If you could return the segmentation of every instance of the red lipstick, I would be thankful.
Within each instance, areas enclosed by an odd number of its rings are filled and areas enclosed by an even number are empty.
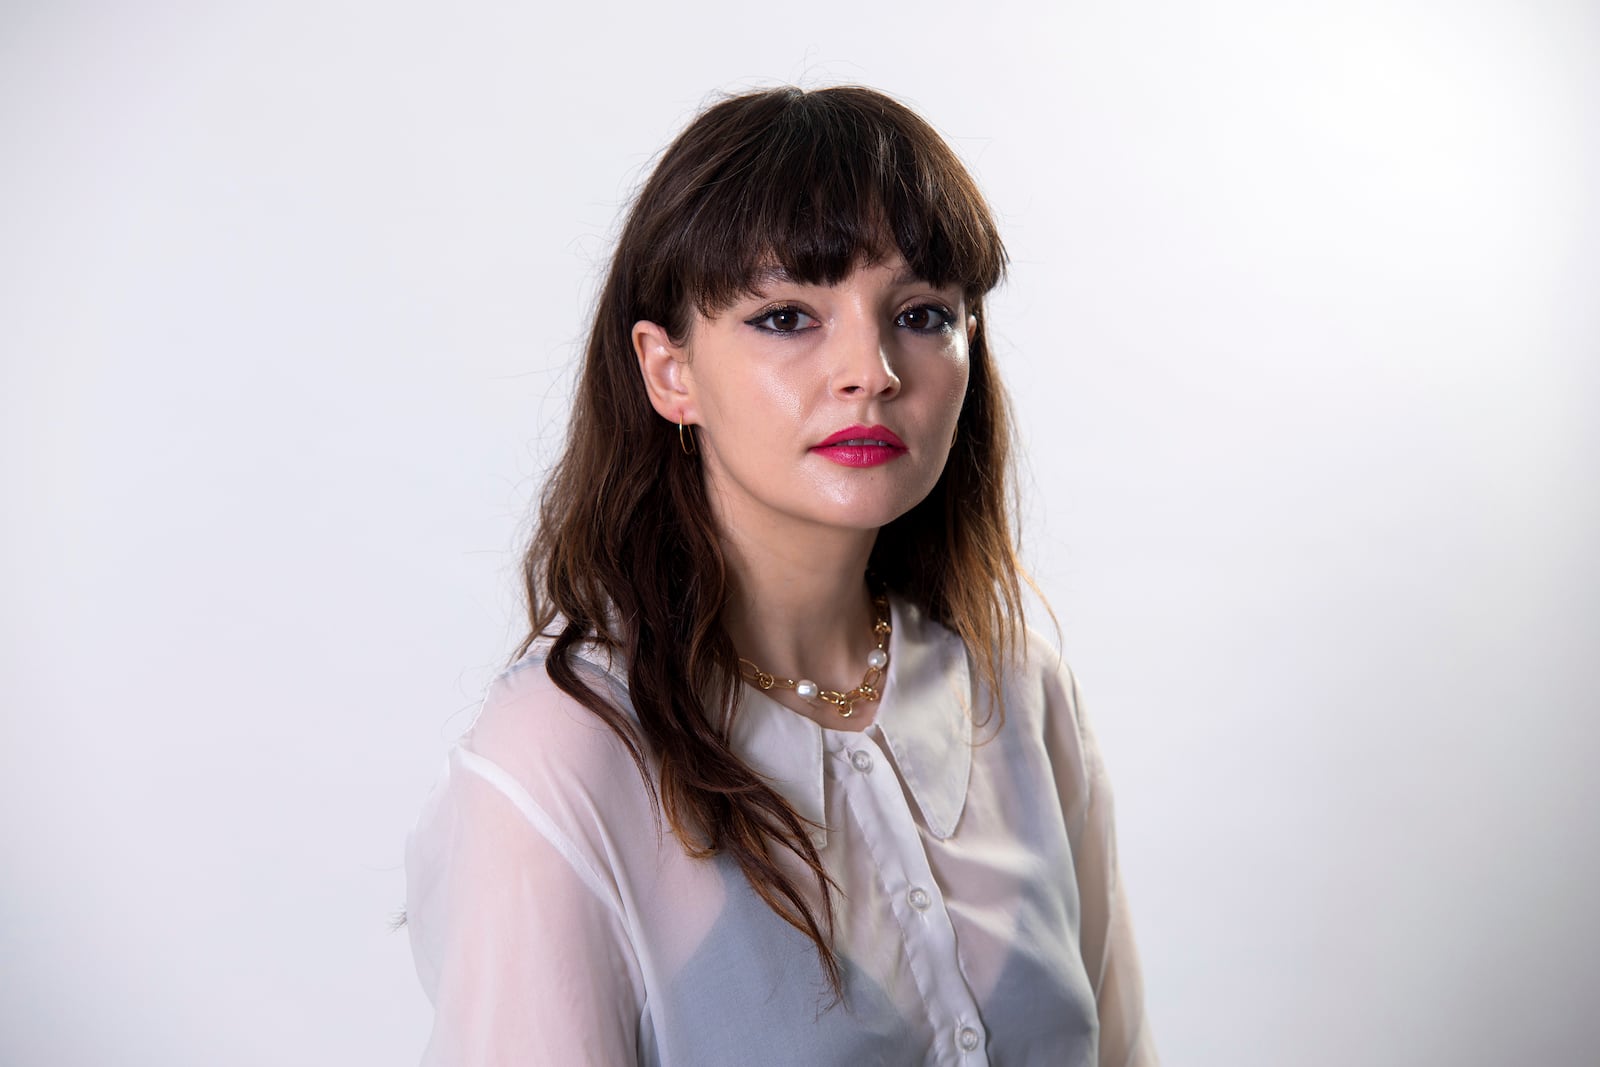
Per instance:
[[[907,447],[896,434],[881,425],[867,426],[855,425],[836,432],[809,450],[844,466],[857,467],[870,467],[884,464],[907,453]]]

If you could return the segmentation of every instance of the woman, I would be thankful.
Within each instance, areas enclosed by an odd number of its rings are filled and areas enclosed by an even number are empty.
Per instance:
[[[437,1012],[426,1062],[550,1064],[1153,1064],[1132,933],[1117,879],[1110,794],[1069,673],[1049,646],[1024,630],[1010,516],[1007,409],[990,355],[981,301],[1001,276],[1006,254],[979,191],[938,134],[900,104],[865,88],[752,92],[711,106],[667,150],[631,208],[597,306],[564,454],[547,484],[525,570],[532,628],[513,665],[497,679],[408,844],[409,918],[418,970]]]

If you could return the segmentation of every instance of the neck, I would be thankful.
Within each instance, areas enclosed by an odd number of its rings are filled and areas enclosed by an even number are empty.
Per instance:
[[[814,680],[826,689],[848,690],[859,683],[867,665],[866,654],[873,646],[874,609],[864,575],[876,532],[830,529],[800,543],[726,537],[723,543],[733,581],[733,593],[722,619],[739,655],[773,675]]]

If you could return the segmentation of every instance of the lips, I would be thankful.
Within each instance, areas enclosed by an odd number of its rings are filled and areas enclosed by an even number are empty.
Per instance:
[[[899,437],[887,428],[880,425],[866,426],[855,425],[836,432],[814,447],[818,449],[840,445],[846,445],[854,447],[886,447],[906,452],[907,447]]]
[[[861,426],[857,425],[838,431],[810,450],[840,465],[851,467],[870,467],[889,462],[907,453],[907,447],[896,434],[882,426]]]

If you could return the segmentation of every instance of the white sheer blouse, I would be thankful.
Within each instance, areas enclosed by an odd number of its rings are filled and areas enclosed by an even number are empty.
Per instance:
[[[834,941],[844,973],[845,996],[835,1003],[810,942],[770,911],[729,860],[693,860],[655,817],[639,773],[616,736],[548,679],[538,647],[496,679],[407,842],[408,922],[417,970],[436,1013],[423,1064],[898,1065],[1147,1065],[1158,1063],[1143,1009],[1142,982],[1116,857],[1110,788],[1070,672],[1043,640],[1030,634],[1026,664],[1004,680],[1004,724],[990,716],[960,640],[903,600],[893,599],[890,667],[874,723],[864,733],[828,730],[746,686],[734,730],[735,749],[809,821],[824,864],[838,885]],[[625,684],[601,660],[590,674],[627,709]]]

